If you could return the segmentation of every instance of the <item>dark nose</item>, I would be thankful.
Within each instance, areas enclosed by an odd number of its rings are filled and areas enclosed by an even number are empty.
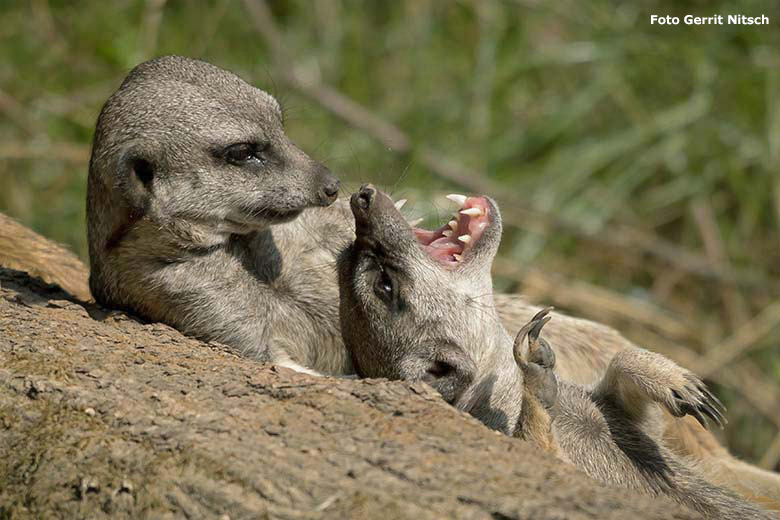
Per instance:
[[[353,196],[353,202],[360,208],[365,210],[370,207],[374,199],[376,194],[376,190],[372,184],[368,184],[362,186],[360,190]]]
[[[329,203],[335,202],[339,191],[340,185],[340,181],[327,170],[323,177],[324,179],[321,190],[321,195],[323,199]]]

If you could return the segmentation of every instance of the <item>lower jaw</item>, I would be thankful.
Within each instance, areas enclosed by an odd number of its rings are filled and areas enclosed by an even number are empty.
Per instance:
[[[280,213],[275,213],[271,214],[266,217],[266,221],[272,224],[288,222],[298,217],[303,211],[302,208],[301,210],[297,210]]]
[[[240,221],[229,219],[225,219],[225,222],[236,228],[244,230],[247,232],[255,231],[266,228],[271,225],[280,224],[292,221],[300,215],[303,210],[292,210],[294,211],[280,212],[267,212],[262,217],[255,220],[248,220]]]

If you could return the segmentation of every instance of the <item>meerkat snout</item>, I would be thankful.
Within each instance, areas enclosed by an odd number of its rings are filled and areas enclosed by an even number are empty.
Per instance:
[[[328,168],[323,165],[319,165],[319,174],[320,178],[319,182],[322,186],[320,192],[320,204],[323,206],[327,206],[333,203],[337,198],[340,187],[340,181],[331,172]]]

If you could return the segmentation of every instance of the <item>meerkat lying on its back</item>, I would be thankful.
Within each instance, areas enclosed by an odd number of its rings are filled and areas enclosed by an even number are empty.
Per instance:
[[[501,219],[496,205],[486,197],[464,198],[459,218],[445,229],[433,232],[410,228],[390,198],[369,185],[352,196],[351,205],[356,225],[356,239],[339,257],[339,275],[342,334],[360,376],[427,381],[445,400],[496,430],[532,440],[600,481],[655,494],[664,494],[712,518],[746,519],[772,518],[766,513],[706,479],[664,445],[660,404],[677,416],[690,414],[705,423],[705,416],[719,422],[722,418],[719,404],[697,377],[658,354],[639,349],[625,350],[613,356],[600,380],[593,386],[574,384],[556,378],[554,352],[538,338],[549,311],[541,311],[523,328],[514,344],[499,320],[492,299],[491,265],[501,237]],[[531,339],[527,354],[522,348],[526,336]]]

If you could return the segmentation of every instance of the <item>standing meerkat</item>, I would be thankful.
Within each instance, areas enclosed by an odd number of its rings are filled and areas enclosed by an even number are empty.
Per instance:
[[[190,336],[223,342],[249,358],[333,375],[355,373],[339,327],[335,257],[354,237],[353,219],[345,201],[333,202],[338,184],[330,172],[293,145],[285,135],[278,103],[268,94],[245,83],[235,75],[205,62],[169,55],[138,65],[105,104],[97,123],[88,182],[87,212],[92,294],[99,303],[168,324]],[[597,381],[616,352],[637,347],[609,327],[555,313],[555,319],[545,327],[545,336],[557,347],[557,371],[568,380],[585,383]],[[729,471],[731,481],[739,481],[756,494],[780,494],[780,478],[736,460],[720,447],[712,435],[697,424],[667,416],[667,424],[674,449],[708,460],[714,475]],[[499,316],[509,330],[517,330],[540,310],[514,296],[496,295],[494,299]]]
[[[550,318],[548,308],[533,316],[513,342],[500,321],[492,301],[491,265],[501,237],[501,219],[496,205],[486,197],[465,198],[456,223],[433,232],[409,227],[389,197],[368,185],[352,196],[351,205],[356,224],[356,239],[338,258],[342,331],[359,376],[425,381],[438,391],[446,401],[501,433],[528,438],[602,482],[657,494],[664,494],[710,518],[737,519],[770,519],[769,514],[715,484],[665,445],[659,404],[676,416],[692,415],[704,425],[707,418],[720,422],[723,418],[719,402],[695,375],[660,355],[641,349],[626,349],[611,357],[604,373],[594,385],[581,385],[560,379],[554,374],[555,356],[547,342],[538,339],[542,328]],[[529,337],[529,349],[522,348]]]

